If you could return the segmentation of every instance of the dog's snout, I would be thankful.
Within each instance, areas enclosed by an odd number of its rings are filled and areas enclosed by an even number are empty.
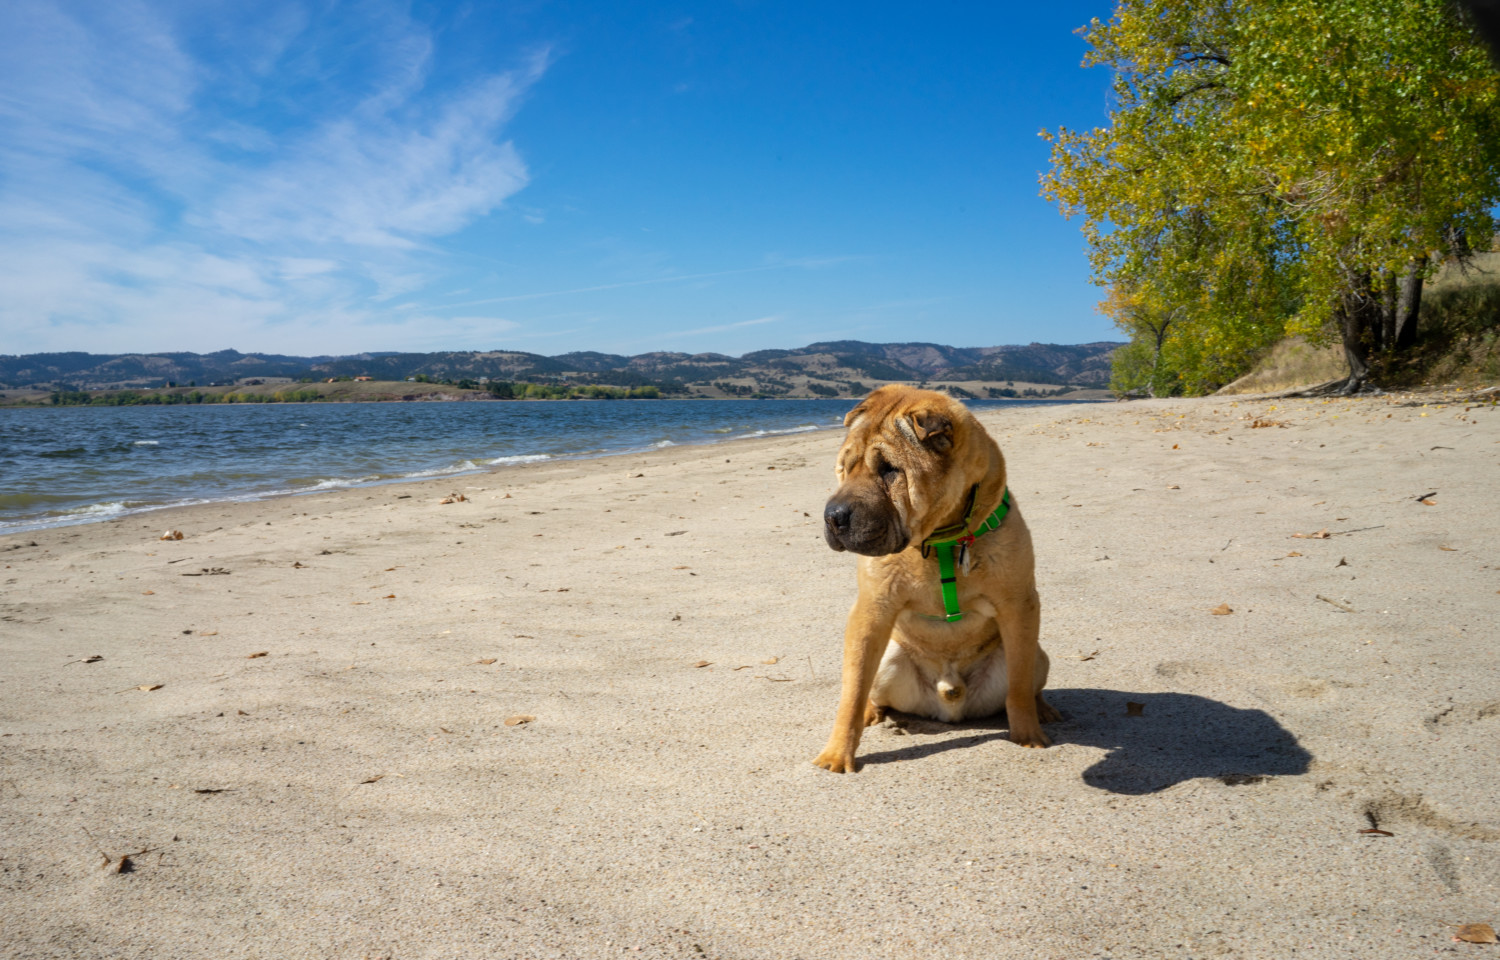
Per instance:
[[[833,533],[842,534],[848,530],[852,514],[852,509],[848,503],[830,501],[825,508],[824,519],[827,526]]]

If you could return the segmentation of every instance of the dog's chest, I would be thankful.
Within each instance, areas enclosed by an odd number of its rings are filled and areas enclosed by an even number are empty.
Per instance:
[[[967,611],[963,620],[951,622],[937,621],[923,617],[920,613],[908,610],[898,617],[893,638],[910,652],[924,658],[947,661],[966,662],[982,657],[1001,642],[998,629],[991,617]]]

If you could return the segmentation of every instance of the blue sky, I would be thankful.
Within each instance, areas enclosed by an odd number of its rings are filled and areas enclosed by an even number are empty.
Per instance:
[[[1080,231],[1037,196],[1037,175],[1048,163],[1039,129],[1103,123],[1109,76],[1078,67],[1085,48],[1075,28],[1109,13],[1109,4],[547,3],[190,3],[11,0],[0,6],[0,352],[219,350],[300,354],[477,349],[740,352],[831,339],[941,342],[964,346],[1115,339],[1115,329],[1096,313]]]

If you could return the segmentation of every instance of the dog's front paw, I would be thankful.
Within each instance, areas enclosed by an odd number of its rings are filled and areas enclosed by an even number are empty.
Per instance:
[[[886,709],[871,702],[866,705],[864,724],[867,726],[873,726],[882,722],[886,717]]]
[[[1019,746],[1031,748],[1045,748],[1051,746],[1050,738],[1043,732],[1039,725],[1013,727],[1010,733],[1010,740]]]
[[[844,748],[840,746],[828,746],[814,761],[814,765],[834,773],[852,773],[857,771],[853,750]]]

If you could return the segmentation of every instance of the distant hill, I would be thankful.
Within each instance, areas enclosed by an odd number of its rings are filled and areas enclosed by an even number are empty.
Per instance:
[[[1004,382],[1101,387],[1108,382],[1111,353],[1122,344],[1107,342],[1073,345],[1041,344],[964,348],[925,343],[878,344],[836,340],[795,349],[755,351],[738,358],[716,353],[694,354],[659,352],[628,356],[579,351],[552,357],[518,351],[386,353],[306,357],[221,351],[204,355],[186,352],[100,355],[77,352],[0,356],[0,385],[11,388],[55,389],[64,385],[81,389],[144,388],[166,383],[207,385],[256,378],[315,379],[366,376],[385,381],[421,376],[433,380],[498,380],[546,383],[592,383],[625,386],[655,384],[680,393],[695,385],[725,393],[780,392],[804,388],[858,392],[858,387],[891,381]]]

